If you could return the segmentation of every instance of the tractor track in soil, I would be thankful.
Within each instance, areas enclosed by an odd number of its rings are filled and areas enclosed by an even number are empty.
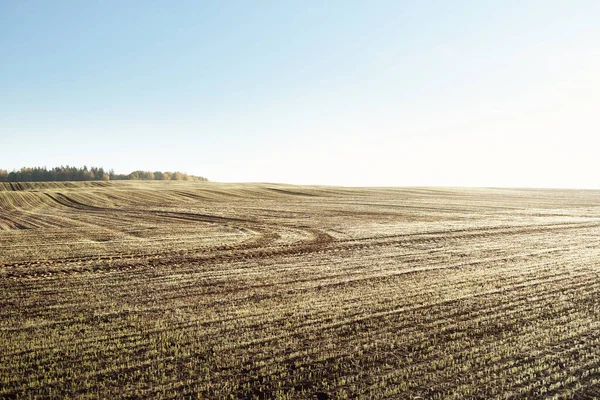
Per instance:
[[[0,273],[7,277],[52,277],[56,272],[46,270],[43,274],[33,271],[29,271],[27,267],[36,266],[44,268],[67,264],[93,264],[88,266],[62,269],[61,274],[98,272],[103,273],[136,269],[147,269],[172,266],[179,263],[193,263],[198,265],[301,255],[316,253],[357,251],[382,247],[408,247],[419,244],[435,244],[476,239],[487,239],[509,235],[515,235],[583,229],[600,227],[600,223],[591,222],[520,226],[516,228],[506,226],[417,233],[363,238],[347,240],[336,240],[321,230],[302,228],[313,236],[312,241],[290,244],[270,245],[277,237],[275,227],[270,226],[271,231],[265,229],[265,225],[254,221],[216,216],[188,213],[170,213],[162,211],[137,211],[119,210],[122,212],[140,216],[155,215],[162,217],[212,223],[233,222],[251,224],[243,227],[263,231],[258,237],[247,243],[204,249],[196,253],[188,251],[184,255],[171,252],[142,255],[134,254],[115,254],[100,256],[64,258],[56,260],[28,263],[0,264]],[[101,264],[108,261],[112,263],[130,261],[127,265]]]

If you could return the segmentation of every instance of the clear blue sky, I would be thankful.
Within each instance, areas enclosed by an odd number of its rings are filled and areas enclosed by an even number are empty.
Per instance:
[[[430,185],[477,186],[600,187],[600,1],[526,1],[236,1],[52,1],[0,0],[0,168],[11,169],[24,166],[99,165],[123,173],[136,169],[184,171],[218,181],[260,181],[352,185]]]

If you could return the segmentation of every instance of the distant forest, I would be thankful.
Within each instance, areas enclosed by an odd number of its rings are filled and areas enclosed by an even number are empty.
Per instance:
[[[205,177],[189,175],[181,172],[144,171],[138,170],[126,175],[124,174],[115,174],[113,170],[106,171],[102,168],[93,167],[89,168],[85,166],[82,168],[67,166],[63,166],[50,169],[45,167],[23,168],[9,172],[0,168],[0,182],[37,182],[60,181],[99,181],[122,180],[162,180],[195,181],[208,181]]]

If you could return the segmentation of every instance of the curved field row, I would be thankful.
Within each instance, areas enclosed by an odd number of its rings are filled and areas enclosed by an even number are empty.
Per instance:
[[[299,187],[286,185],[159,182],[116,182],[101,187],[35,186],[0,193],[0,397],[123,398],[216,398],[264,399],[351,398],[374,399],[420,398],[445,399],[589,398],[598,394],[600,375],[600,205],[598,191],[492,189]]]
[[[83,181],[85,182],[0,182],[0,191],[35,191],[47,189],[79,188],[108,187],[112,184],[108,182],[93,181],[91,182]]]

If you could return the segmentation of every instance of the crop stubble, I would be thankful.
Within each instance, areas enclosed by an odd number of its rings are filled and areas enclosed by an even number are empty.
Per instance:
[[[599,191],[413,188],[344,188],[277,185],[170,182],[115,182],[107,183],[1,184],[0,192],[0,397],[84,397],[312,398],[319,392],[334,398],[523,398],[527,397],[588,398],[600,396],[600,195]]]

